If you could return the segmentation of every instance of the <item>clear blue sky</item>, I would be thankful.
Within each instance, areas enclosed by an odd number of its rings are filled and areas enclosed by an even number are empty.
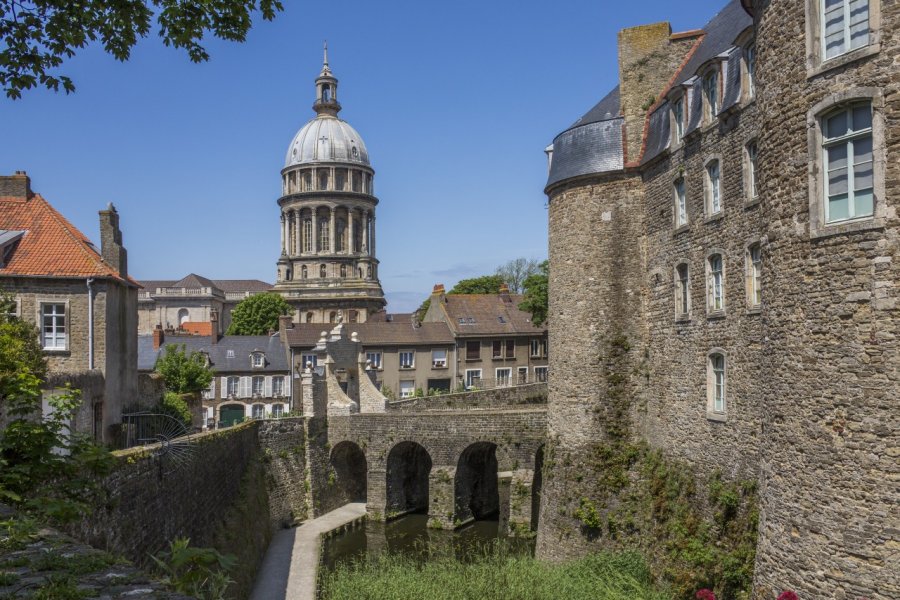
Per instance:
[[[192,65],[183,52],[163,47],[154,34],[138,44],[129,63],[119,63],[93,46],[65,64],[64,72],[74,78],[78,91],[68,95],[32,89],[19,101],[0,100],[0,174],[27,169],[34,187],[90,237],[98,241],[97,211],[113,201],[120,213],[131,274],[140,279],[179,278],[191,271],[212,278],[257,278],[273,282],[279,250],[279,174],[290,138],[312,116],[313,80],[320,70],[322,39],[328,39],[330,64],[340,83],[341,115],[361,133],[376,171],[375,190],[379,198],[377,247],[382,282],[392,312],[412,311],[438,281],[450,287],[459,279],[492,272],[497,265],[515,257],[546,258],[545,146],[617,83],[616,32],[623,27],[668,20],[675,31],[700,27],[726,3],[722,0],[615,2],[514,2],[508,1],[307,3],[285,0],[286,9],[273,23],[257,22],[244,45],[208,40],[211,62]]]

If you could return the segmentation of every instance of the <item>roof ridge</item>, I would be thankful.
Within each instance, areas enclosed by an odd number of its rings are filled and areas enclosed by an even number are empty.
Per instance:
[[[73,225],[40,194],[35,193],[31,201],[41,200],[40,206],[49,211],[50,216],[76,244],[84,255],[98,268],[106,270],[106,274],[117,279],[122,280],[123,278],[110,267],[94,249],[87,245],[92,243],[88,237]]]

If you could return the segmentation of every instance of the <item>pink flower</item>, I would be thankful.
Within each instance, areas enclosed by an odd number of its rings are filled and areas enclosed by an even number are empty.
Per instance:
[[[778,596],[777,600],[799,600],[798,595],[794,592],[789,590],[785,590]]]
[[[710,590],[705,588],[696,592],[695,596],[697,600],[716,600],[715,594]]]

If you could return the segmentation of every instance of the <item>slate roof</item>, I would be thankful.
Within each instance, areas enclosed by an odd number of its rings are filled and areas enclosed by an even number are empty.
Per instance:
[[[123,279],[114,268],[105,263],[93,243],[38,193],[26,199],[19,197],[0,197],[0,229],[25,232],[11,252],[6,262],[0,270],[0,276],[26,276],[72,278],[100,277],[135,284],[131,278]]]
[[[515,294],[448,294],[442,297],[444,301],[439,304],[451,330],[460,337],[497,335],[540,334],[548,331],[543,327],[538,327],[531,323],[531,315],[519,309],[518,304],[522,302],[524,296]]]
[[[166,346],[173,345],[179,346],[183,344],[188,352],[204,352],[209,355],[212,369],[218,374],[259,372],[264,374],[283,373],[290,371],[285,348],[277,334],[270,336],[243,336],[231,335],[221,336],[215,345],[208,336],[184,336],[170,335],[166,336],[160,349],[153,350],[153,335],[138,335],[138,371],[150,371],[154,369],[158,357]],[[267,362],[263,368],[251,369],[250,354],[255,351],[263,351]],[[227,354],[230,349],[234,352],[232,358]]]
[[[376,322],[368,321],[364,323],[344,323],[344,333],[349,336],[355,331],[364,347],[388,346],[451,345],[455,343],[452,333],[445,322],[423,323],[415,328],[411,322]],[[316,345],[321,336],[322,331],[330,331],[334,325],[319,323],[310,324],[294,324],[294,328],[288,331],[288,343],[292,348],[310,348]]]
[[[617,85],[595,106],[552,141],[553,152],[547,186],[581,175],[618,171],[624,168],[623,151],[623,133],[624,119],[619,117],[620,107],[619,89]],[[687,86],[693,89],[685,134],[698,128],[700,121],[701,82],[696,76],[699,69],[711,60],[719,57],[726,62],[724,81],[725,86],[720,111],[728,110],[738,102],[740,94],[740,51],[732,48],[735,39],[753,23],[740,0],[732,0],[702,28],[702,38],[681,70],[673,75],[673,86]],[[662,102],[648,117],[647,129],[643,153],[640,159],[643,164],[668,148],[670,138],[668,112],[668,102]]]
[[[192,273],[179,280],[142,280],[141,285],[152,294],[157,288],[176,287],[191,288],[210,287],[215,288],[225,293],[258,292],[265,292],[273,289],[273,285],[257,279],[232,279],[214,280]]]

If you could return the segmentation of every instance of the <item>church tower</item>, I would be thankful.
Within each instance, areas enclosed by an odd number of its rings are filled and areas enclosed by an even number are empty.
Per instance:
[[[364,142],[354,128],[337,116],[341,108],[338,98],[338,81],[329,68],[326,45],[322,70],[315,81],[316,99],[312,107],[317,115],[302,127],[290,144],[282,172],[282,195],[278,202],[281,209],[281,251],[275,288],[296,310],[294,318],[297,322],[333,323],[340,314],[346,322],[364,322],[372,313],[382,310],[386,303],[378,277],[378,264],[375,251],[375,208],[378,203],[373,190],[374,174]]]

